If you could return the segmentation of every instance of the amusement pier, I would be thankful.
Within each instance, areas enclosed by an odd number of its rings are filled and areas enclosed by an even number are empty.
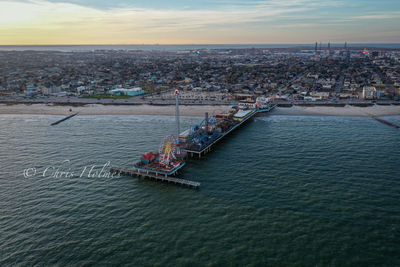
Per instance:
[[[212,150],[213,146],[225,137],[258,114],[271,111],[276,106],[267,98],[258,98],[255,100],[249,99],[242,101],[236,106],[232,106],[230,110],[210,117],[208,113],[205,113],[205,117],[200,124],[194,126],[181,132],[180,127],[179,102],[179,91],[175,89],[176,107],[176,137],[170,134],[165,137],[162,141],[157,152],[149,152],[141,155],[140,160],[128,168],[118,167],[115,166],[110,168],[111,172],[127,175],[136,176],[163,182],[167,182],[196,188],[200,188],[200,183],[181,178],[179,178],[179,172],[186,164],[186,158],[199,158]]]

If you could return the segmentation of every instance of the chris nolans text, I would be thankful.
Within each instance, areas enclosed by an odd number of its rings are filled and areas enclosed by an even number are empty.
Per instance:
[[[59,164],[38,169],[34,167],[24,169],[23,174],[25,178],[37,177],[38,176],[44,177],[59,178],[119,178],[121,174],[108,171],[110,168],[110,163],[109,161],[102,165],[95,165],[85,166],[78,170],[72,170],[71,164],[70,160],[64,160]]]

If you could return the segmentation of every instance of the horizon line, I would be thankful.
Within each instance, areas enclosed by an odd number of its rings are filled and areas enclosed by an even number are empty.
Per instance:
[[[159,45],[159,46],[174,45],[186,45],[190,46],[195,45],[315,45],[315,41],[310,43],[168,43],[162,44],[158,43],[150,44],[152,43],[147,43],[115,44],[0,44],[0,48],[2,46],[128,46],[132,45],[137,46],[141,45],[144,46],[150,45],[154,46]],[[349,42],[343,41],[345,42],[316,42],[319,44],[342,44],[347,43],[347,45],[356,44],[400,44],[400,42]]]

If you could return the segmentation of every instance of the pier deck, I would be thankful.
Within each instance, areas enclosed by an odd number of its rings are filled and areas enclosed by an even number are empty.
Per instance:
[[[249,116],[234,126],[228,131],[226,132],[211,143],[209,144],[201,150],[200,151],[192,150],[187,150],[185,151],[189,154],[187,155],[193,155],[195,154],[201,157],[201,155],[206,153],[210,151],[212,146],[222,139],[230,133],[252,118],[256,115],[260,113],[267,112],[276,107],[274,105],[272,108],[268,109],[261,110],[257,110]]]
[[[110,167],[110,172],[133,176],[143,177],[149,179],[154,179],[158,181],[173,183],[181,185],[185,185],[194,188],[199,188],[201,183],[183,179],[172,177],[165,175],[158,175],[151,173],[146,172],[135,169],[130,169],[118,167]]]

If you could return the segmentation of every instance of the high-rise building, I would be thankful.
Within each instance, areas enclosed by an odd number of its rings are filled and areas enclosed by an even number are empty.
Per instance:
[[[314,55],[317,55],[318,45],[317,41],[315,44],[314,53]]]
[[[364,86],[363,88],[362,97],[365,99],[375,99],[376,97],[376,88],[372,86]]]
[[[328,55],[331,56],[332,56],[332,52],[330,42],[328,42]]]

